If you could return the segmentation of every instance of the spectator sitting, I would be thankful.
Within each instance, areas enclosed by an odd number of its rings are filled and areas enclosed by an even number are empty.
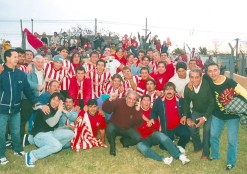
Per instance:
[[[45,113],[41,110],[38,111],[36,119],[35,119],[33,131],[34,141],[35,145],[39,148],[30,152],[26,153],[25,158],[26,166],[29,167],[35,167],[35,162],[40,159],[42,159],[48,156],[58,152],[62,150],[62,148],[66,148],[69,147],[69,143],[72,139],[74,135],[73,131],[72,131],[68,129],[56,129],[58,126],[59,120],[62,114],[63,107],[62,95],[59,93],[53,93],[50,98],[49,101],[48,107],[50,108],[50,113],[48,114]]]

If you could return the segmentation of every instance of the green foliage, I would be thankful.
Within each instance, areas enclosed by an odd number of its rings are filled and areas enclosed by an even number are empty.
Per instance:
[[[200,54],[205,55],[207,55],[207,48],[205,47],[199,47]]]
[[[181,48],[177,48],[173,50],[173,53],[175,53],[175,55],[180,55],[181,54],[183,50]]]

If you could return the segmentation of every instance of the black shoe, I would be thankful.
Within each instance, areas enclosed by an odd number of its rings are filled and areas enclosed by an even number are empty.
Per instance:
[[[230,164],[227,164],[226,167],[227,172],[228,171],[232,169],[233,167],[234,169],[234,166]]]
[[[28,145],[30,145],[30,144],[28,140],[28,134],[24,134],[24,136],[22,142],[22,146],[24,147]]]

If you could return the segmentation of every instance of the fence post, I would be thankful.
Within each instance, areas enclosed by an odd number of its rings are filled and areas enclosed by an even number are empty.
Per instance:
[[[234,49],[230,43],[227,44],[229,45],[231,49],[231,53],[232,57],[230,57],[229,62],[230,76],[231,79],[233,79],[234,65]]]

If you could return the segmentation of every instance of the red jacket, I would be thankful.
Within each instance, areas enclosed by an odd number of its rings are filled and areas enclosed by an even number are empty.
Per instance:
[[[84,78],[83,87],[83,99],[84,105],[87,105],[88,100],[90,100],[92,96],[92,88],[91,79],[89,78]],[[79,105],[78,101],[78,97],[79,85],[78,85],[76,76],[73,76],[70,80],[69,95],[73,98],[75,102],[75,106]]]
[[[166,71],[162,74],[157,73],[159,72],[155,73],[155,72],[150,73],[150,75],[156,82],[156,89],[160,91],[162,91],[165,85],[174,74],[175,70],[175,69],[172,63],[170,65],[169,63],[166,67]]]

